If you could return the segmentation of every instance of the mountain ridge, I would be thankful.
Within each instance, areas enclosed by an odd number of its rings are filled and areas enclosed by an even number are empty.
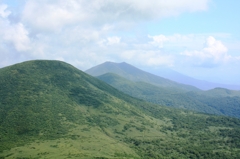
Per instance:
[[[116,74],[112,73],[107,73],[96,77],[121,91],[129,95],[152,103],[178,108],[184,108],[190,110],[212,114],[231,116],[235,117],[240,118],[240,91],[234,91],[221,88],[217,88],[212,90],[206,91],[199,91],[181,92],[177,92],[173,89],[157,87],[148,83],[136,81],[131,81],[124,78]]]
[[[98,65],[87,70],[85,72],[93,76],[98,76],[107,73],[111,72],[119,75],[127,79],[134,81],[141,81],[153,84],[154,85],[160,86],[163,87],[171,87],[176,89],[177,91],[179,88],[179,91],[187,91],[198,90],[196,87],[188,85],[181,84],[164,78],[158,76],[139,69],[131,65],[124,62],[120,63],[106,62],[105,63]]]
[[[196,100],[189,98],[187,94],[181,92],[177,92],[173,89],[162,87],[158,87],[154,85],[145,82],[139,81],[132,81],[125,79],[125,78],[113,73],[107,73],[100,76],[97,76],[97,78],[109,84],[119,90],[131,96],[153,103],[166,106],[178,108],[182,108],[195,111],[208,113],[213,114],[221,114],[221,113],[211,108],[206,105],[201,103],[200,104],[198,100]]]

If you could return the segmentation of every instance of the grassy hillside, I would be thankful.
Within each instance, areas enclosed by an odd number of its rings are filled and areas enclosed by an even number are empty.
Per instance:
[[[215,109],[210,107],[205,104],[200,102],[194,98],[193,98],[185,93],[176,92],[175,89],[159,87],[157,87],[154,85],[148,83],[142,82],[136,82],[128,80],[116,74],[110,73],[109,73],[96,77],[99,79],[107,83],[121,91],[131,96],[153,103],[177,108],[181,108],[202,112],[214,114],[222,114],[221,112]]]
[[[162,87],[166,87],[169,89],[173,89],[177,92],[180,92],[185,91],[183,92],[189,91],[198,90],[197,88],[189,85],[186,85],[175,82],[158,76],[152,74],[141,70],[129,64],[122,62],[124,63],[116,63],[110,62],[106,62],[104,63],[89,69],[85,71],[87,73],[93,76],[99,76],[108,73],[114,73],[123,77],[131,81],[140,81],[152,84],[153,85],[159,86]]]
[[[135,99],[122,93],[103,82],[88,75],[68,64],[57,61],[29,61],[0,69],[0,158],[115,158],[240,158],[240,120],[232,118],[221,117],[195,113],[189,111],[158,106]]]
[[[236,117],[240,118],[240,96],[239,91],[235,91],[219,88],[207,91],[201,91],[181,92],[177,92],[173,89],[167,88],[157,87],[148,83],[142,82],[134,82],[126,79],[118,75],[112,73],[109,73],[96,77],[107,83],[121,91],[129,95],[153,103],[173,107],[178,108],[182,108],[190,110],[212,114],[224,115],[229,116]]]

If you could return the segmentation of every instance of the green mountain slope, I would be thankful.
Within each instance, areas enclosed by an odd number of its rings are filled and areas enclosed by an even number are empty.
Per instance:
[[[173,107],[178,108],[182,108],[190,110],[212,114],[224,115],[229,116],[240,118],[240,97],[237,91],[233,91],[225,89],[219,88],[207,91],[199,91],[193,92],[193,91],[185,93],[186,92],[175,92],[175,90],[155,86],[148,83],[142,82],[134,82],[112,73],[109,73],[96,77],[107,83],[121,91],[129,95],[153,103]]]
[[[157,76],[147,72],[141,70],[131,65],[124,62],[122,63],[105,62],[105,63],[99,65],[89,69],[85,71],[87,73],[93,76],[98,76],[102,75],[106,73],[114,73],[127,79],[133,81],[140,81],[152,84],[153,85],[159,86],[162,87],[168,87],[168,89],[174,89],[176,93],[177,92],[187,91],[191,91],[196,90],[194,91],[200,90],[195,87],[188,85],[181,84],[164,78]]]
[[[236,97],[236,96],[240,97],[240,91],[226,89],[224,88],[214,88],[216,89],[212,89],[207,91],[199,92],[199,94],[207,96],[216,97]]]
[[[0,158],[240,158],[240,120],[232,118],[221,117],[195,113],[189,111],[158,106],[138,100],[122,93],[105,83],[88,75],[68,64],[57,61],[29,61],[0,69]]]
[[[237,92],[231,90],[221,89],[220,88],[216,89],[202,92],[197,92],[186,93],[189,97],[199,101],[200,102],[218,111],[218,114],[240,118],[240,97]]]
[[[213,108],[212,108],[196,99],[192,97],[185,93],[186,92],[182,93],[177,92],[173,89],[169,89],[164,87],[157,87],[154,85],[148,83],[142,82],[136,82],[128,80],[116,74],[110,73],[106,73],[106,74],[96,77],[99,79],[109,84],[119,90],[129,95],[152,103],[178,108],[182,108],[195,111],[208,113],[213,114],[222,114],[221,112]]]

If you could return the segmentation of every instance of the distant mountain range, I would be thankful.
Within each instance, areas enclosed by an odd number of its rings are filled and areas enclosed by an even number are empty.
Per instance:
[[[88,73],[94,76],[111,85],[121,91],[127,94],[140,99],[157,104],[173,107],[179,108],[183,108],[196,111],[213,114],[224,115],[236,117],[240,118],[240,91],[230,90],[223,88],[217,88],[206,91],[203,91],[194,87],[177,83],[167,79],[159,77],[155,75],[150,74],[126,63],[117,63],[107,62],[92,68],[86,71]]]
[[[99,159],[122,158],[146,159],[155,158],[240,158],[240,149],[239,145],[240,141],[240,119],[234,118],[198,113],[184,109],[177,109],[153,104],[130,96],[123,93],[106,83],[81,71],[67,63],[57,61],[35,60],[13,65],[0,69],[0,158],[83,158]],[[134,83],[139,83],[142,88],[151,88],[148,93],[160,86],[153,85],[138,81],[134,81]],[[131,81],[122,79],[115,76],[107,80],[118,80],[123,83],[129,82],[130,89],[134,89],[137,87]],[[187,93],[186,88],[192,89],[192,87],[182,87],[185,85],[180,85],[182,92]],[[220,90],[218,92],[224,96],[231,93]],[[175,83],[169,83],[171,88],[176,87]],[[169,87],[163,87],[166,92]]]
[[[161,77],[165,86],[170,86],[165,83],[170,83],[174,82],[179,84],[184,84],[181,86],[185,87],[183,85],[193,86],[199,89],[204,90],[208,90],[220,87],[220,88],[224,88],[232,90],[240,90],[240,86],[238,85],[232,85],[215,83],[202,80],[199,80],[185,75],[171,69],[167,68],[161,68],[156,71],[153,73],[149,73],[145,71],[143,71],[131,65],[124,62],[120,63],[109,62],[105,62],[105,63],[99,65],[91,68],[85,71],[85,72],[94,76],[98,76],[110,72],[118,74],[121,76],[125,77],[127,79],[136,81],[139,80],[144,81],[150,83],[156,84],[156,82],[149,81],[149,79],[142,79],[148,77],[152,78],[154,75],[156,79]],[[139,75],[143,74],[144,72],[145,76],[140,78]],[[133,74],[130,77],[129,74]],[[157,79],[160,81],[162,80]],[[163,86],[163,84],[160,85]]]
[[[202,80],[199,80],[188,76],[180,73],[171,69],[167,68],[159,68],[154,74],[158,75],[158,76],[166,78],[171,80],[177,82],[188,85],[191,85],[203,90],[208,90],[220,87],[220,88],[224,88],[232,90],[240,90],[240,85],[238,85],[222,84],[218,83],[210,82]]]

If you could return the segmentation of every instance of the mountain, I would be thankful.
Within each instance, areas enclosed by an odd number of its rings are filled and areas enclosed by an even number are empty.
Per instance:
[[[183,108],[187,109],[206,113],[223,115],[236,117],[240,119],[240,96],[239,91],[235,91],[231,90],[218,88],[206,91],[203,91],[192,86],[180,84],[158,76],[149,73],[141,70],[133,66],[126,63],[120,63],[106,62],[104,63],[84,71],[93,76],[98,76],[98,78],[106,82],[116,88],[127,94],[140,99],[157,104],[179,108]],[[106,73],[113,73],[116,75],[110,74]]]
[[[152,74],[154,74],[158,75],[158,76],[166,78],[176,82],[188,85],[191,85],[203,90],[208,90],[213,89],[219,87],[228,89],[233,90],[240,90],[240,86],[238,85],[223,84],[210,82],[202,80],[199,80],[188,76],[180,73],[171,69],[167,68],[161,68],[159,69]]]
[[[105,63],[99,65],[89,69],[85,71],[87,73],[93,76],[97,76],[102,75],[106,73],[114,73],[119,75],[129,80],[134,81],[140,81],[152,84],[153,85],[159,86],[162,87],[168,87],[168,89],[173,89],[177,92],[178,91],[182,92],[183,91],[189,91],[198,90],[197,88],[189,85],[186,85],[175,82],[158,76],[152,74],[141,70],[131,65],[124,62],[122,63],[105,62]]]
[[[202,103],[203,103],[216,110],[220,112],[221,113],[216,113],[219,114],[240,118],[240,96],[239,91],[230,90],[221,88],[217,88],[210,90],[201,92],[197,92],[185,93],[191,98],[193,98],[197,100]]]
[[[240,92],[238,91],[229,90],[221,88],[217,88],[212,90],[206,91],[201,91],[179,92],[175,92],[175,90],[159,87],[157,87],[148,83],[142,82],[131,81],[124,78],[118,75],[111,73],[106,73],[106,74],[96,77],[121,91],[129,95],[153,103],[173,107],[178,108],[182,108],[190,110],[212,114],[224,115],[229,116],[240,118]]]
[[[35,61],[29,61],[7,67],[0,69],[0,158],[106,158],[207,158],[240,158],[240,119],[202,114],[180,109],[175,109],[151,104],[126,95],[109,85],[91,76],[64,62],[54,61],[37,60]]]
[[[131,81],[124,78],[116,74],[111,73],[107,73],[100,76],[97,76],[97,78],[109,84],[119,90],[129,95],[149,102],[162,105],[167,106],[178,108],[182,108],[190,110],[212,114],[216,114],[223,115],[219,110],[214,109],[203,103],[193,97],[193,98],[184,92],[177,92],[173,89],[169,89],[165,87],[158,87],[154,85],[145,82],[137,81]],[[191,94],[192,92],[188,93]]]
[[[232,97],[239,96],[240,98],[240,91],[226,89],[224,88],[217,88],[213,89],[207,91],[203,91],[201,94],[199,91],[200,94],[214,97]]]

